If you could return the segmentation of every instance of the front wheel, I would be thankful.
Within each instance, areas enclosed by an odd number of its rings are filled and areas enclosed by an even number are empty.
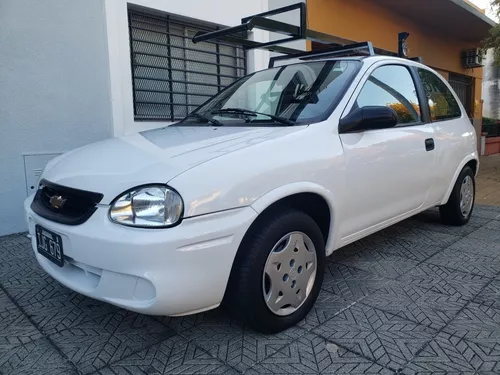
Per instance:
[[[454,186],[447,204],[440,206],[440,214],[443,223],[458,226],[466,224],[470,219],[473,210],[475,198],[475,174],[471,167],[466,166],[461,172]]]
[[[228,303],[230,308],[238,317],[255,330],[264,333],[276,333],[288,328],[305,318],[317,299],[324,276],[325,258],[325,247],[322,233],[315,221],[302,211],[288,210],[283,212],[278,212],[261,219],[249,232],[242,243],[229,284],[230,295]]]

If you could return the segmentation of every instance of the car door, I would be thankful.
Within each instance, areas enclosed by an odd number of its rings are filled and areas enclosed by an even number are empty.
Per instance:
[[[429,199],[437,203],[441,202],[453,180],[454,176],[462,161],[472,151],[470,145],[475,131],[466,113],[465,109],[459,103],[458,98],[454,95],[450,85],[445,80],[429,69],[420,67],[416,69],[422,82],[430,113],[430,123],[433,129],[436,148],[437,163],[436,170],[436,178],[431,191],[429,194]]]
[[[363,131],[339,135],[344,148],[346,185],[347,192],[340,232],[343,242],[350,242],[378,229],[404,216],[417,211],[424,205],[433,182],[436,159],[432,144],[433,128],[427,122],[428,117],[422,109],[423,91],[419,83],[417,74],[412,68],[401,63],[390,63],[386,62],[377,63],[369,69],[355,91],[342,116],[357,108],[368,106],[388,106],[396,111],[398,118],[397,126],[389,128]]]

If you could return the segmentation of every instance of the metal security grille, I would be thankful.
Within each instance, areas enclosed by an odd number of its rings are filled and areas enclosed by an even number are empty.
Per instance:
[[[473,78],[468,76],[449,73],[449,82],[455,92],[464,106],[470,118],[473,114],[472,105],[472,98]]]
[[[129,10],[129,25],[132,67],[134,113],[136,120],[155,120],[172,121],[181,119],[212,96],[246,73],[245,54],[243,49],[223,44],[201,43],[194,44],[191,39],[199,31],[212,31],[216,29],[204,25],[187,23],[171,15],[160,16]]]

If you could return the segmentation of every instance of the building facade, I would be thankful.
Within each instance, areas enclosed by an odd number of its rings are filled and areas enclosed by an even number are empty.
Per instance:
[[[167,125],[181,118],[216,92],[244,74],[267,67],[269,53],[264,51],[244,51],[237,47],[204,43],[194,45],[190,39],[197,31],[237,25],[243,17],[295,3],[299,0],[187,0],[179,1],[145,0],[3,0],[0,5],[0,119],[2,134],[0,141],[0,235],[25,231],[23,201],[36,187],[36,181],[47,161],[59,154],[95,141]],[[481,12],[462,0],[445,0],[424,2],[417,0],[348,0],[307,0],[309,28],[354,41],[370,40],[378,47],[397,52],[397,33],[404,31],[410,32],[410,54],[423,57],[425,63],[437,69],[454,85],[476,126],[480,130],[482,68],[467,69],[462,66],[460,55],[463,50],[477,47],[493,23]],[[274,36],[257,30],[249,38],[264,41]],[[293,42],[293,48],[305,49],[318,48],[314,43]],[[297,14],[282,15],[278,20],[298,24]]]

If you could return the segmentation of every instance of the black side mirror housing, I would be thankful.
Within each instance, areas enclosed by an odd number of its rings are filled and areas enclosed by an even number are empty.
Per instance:
[[[346,133],[357,132],[367,130],[371,130],[389,128],[396,126],[398,122],[398,117],[396,112],[391,108],[384,106],[367,106],[356,109],[339,121],[339,133]]]

